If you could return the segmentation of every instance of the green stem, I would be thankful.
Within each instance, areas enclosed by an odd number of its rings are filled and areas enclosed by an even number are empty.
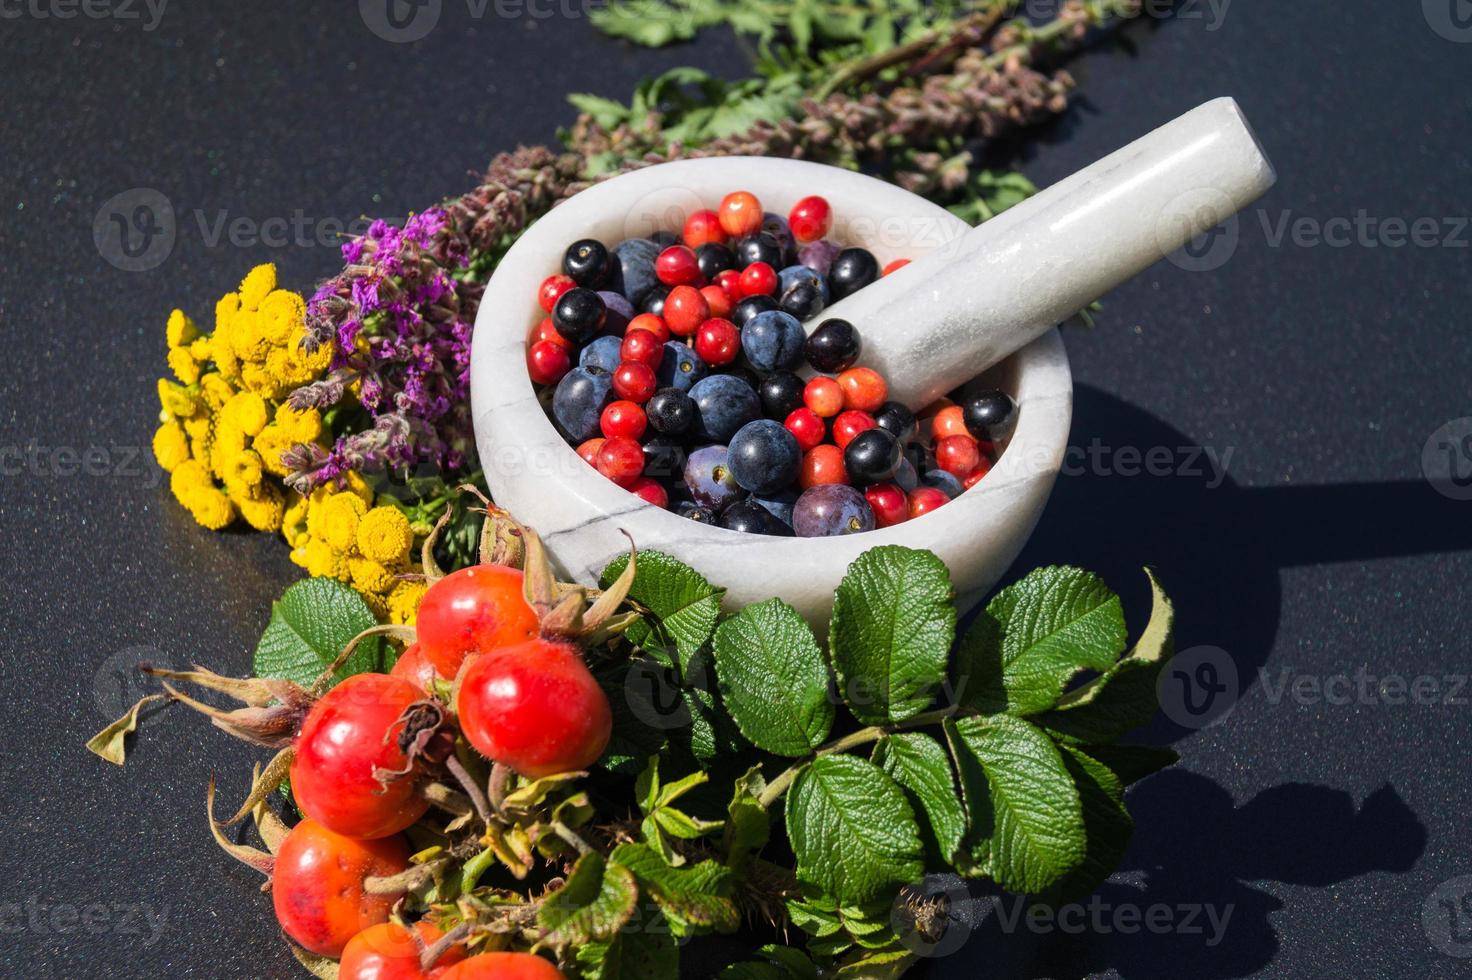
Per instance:
[[[495,852],[491,848],[486,848],[467,861],[463,866],[460,879],[460,894],[465,894],[471,891],[476,887],[481,876],[492,867],[496,860]]]
[[[874,742],[887,735],[940,723],[956,714],[960,706],[953,706],[921,714],[902,722],[885,726],[873,726],[865,728],[833,741],[817,749],[807,758],[791,766],[769,783],[757,800],[765,808],[770,808],[786,791],[799,773],[819,757],[842,752]]]

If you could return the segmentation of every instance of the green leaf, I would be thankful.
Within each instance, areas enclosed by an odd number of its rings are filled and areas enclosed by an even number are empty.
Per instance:
[[[1174,750],[1165,747],[1141,745],[1085,745],[1078,748],[1110,769],[1124,786],[1128,786],[1179,761],[1179,755]]]
[[[708,930],[727,932],[734,930],[740,921],[739,913],[730,896],[732,880],[730,870],[710,859],[690,866],[677,868],[669,865],[658,852],[643,844],[625,843],[617,846],[609,857],[612,862],[632,872],[639,884],[660,906],[668,917],[675,936],[685,936]]]
[[[538,913],[539,945],[560,949],[613,938],[633,914],[638,899],[638,887],[630,870],[616,862],[611,863],[594,851],[580,857],[563,886],[547,899]]]
[[[629,110],[622,103],[587,93],[572,93],[567,96],[568,101],[581,112],[589,113],[600,126],[609,129],[615,128],[628,118]]]
[[[1064,762],[1078,789],[1086,837],[1086,851],[1083,861],[1060,881],[1059,892],[1068,898],[1090,894],[1114,872],[1123,856],[1133,832],[1133,821],[1123,803],[1124,784],[1112,770],[1097,759],[1075,747],[1063,745]]]
[[[825,741],[833,723],[835,711],[829,699],[828,668],[807,624],[793,608],[777,598],[747,607],[718,628],[714,646],[716,671],[724,704],[742,733],[752,744],[774,754],[796,757],[806,755]]]
[[[956,629],[949,572],[934,554],[896,546],[881,546],[864,553],[851,564],[835,594],[830,643],[840,691],[853,714],[867,724],[889,724],[912,717],[931,705],[935,689],[944,681],[949,651]]]
[[[612,736],[605,754],[598,764],[604,769],[626,775],[637,774],[651,756],[658,754],[665,747],[671,728],[688,727],[689,717],[683,705],[660,704],[660,700],[671,700],[680,696],[674,683],[662,680],[670,668],[650,657],[637,657],[622,663],[601,665],[595,669],[595,677],[608,699],[613,717]]]
[[[677,838],[687,840],[694,840],[724,829],[724,821],[713,821],[700,819],[669,806],[663,806],[654,811],[653,818],[663,831]]]
[[[845,961],[834,973],[834,977],[844,980],[895,980],[908,971],[915,962],[915,956],[909,949],[901,947],[857,955]]]
[[[971,824],[972,856],[995,882],[1009,891],[1036,894],[1078,866],[1084,858],[1085,832],[1079,792],[1058,748],[1042,730],[1024,720],[1006,715],[967,718],[944,725],[961,780]]]
[[[1160,671],[1173,655],[1174,609],[1154,573],[1146,569],[1152,589],[1152,610],[1149,622],[1131,652],[1091,681],[1070,692],[1058,701],[1057,709],[1038,716],[1035,720],[1056,734],[1082,742],[1109,742],[1151,721],[1158,708],[1157,681]]]
[[[726,825],[722,843],[722,853],[728,866],[739,874],[752,857],[766,845],[770,834],[770,812],[760,803],[759,798],[766,785],[759,767],[754,767],[736,781],[732,799],[728,807]]]
[[[271,619],[255,650],[253,665],[256,676],[281,678],[307,688],[335,661],[345,646],[361,632],[378,624],[378,620],[361,595],[349,586],[332,578],[314,577],[295,582],[273,605]],[[384,669],[384,643],[376,636],[363,640],[349,659],[337,672],[338,681],[359,673]]]
[[[824,755],[803,769],[786,795],[786,825],[798,861],[798,879],[813,884],[844,903],[863,903],[898,885],[917,881],[924,872],[923,851],[914,813],[899,786],[874,764],[850,755]]]
[[[707,646],[698,651],[691,659],[684,675],[684,684],[678,689],[688,720],[688,745],[690,752],[699,763],[709,766],[750,752],[750,747],[719,695],[714,666],[715,656],[711,647]]]
[[[630,598],[650,611],[651,615],[630,628],[625,635],[633,644],[646,649],[662,649],[672,646],[678,652],[681,669],[686,670],[697,651],[709,641],[715,628],[725,590],[714,586],[692,568],[659,551],[646,551],[639,554],[635,581],[630,591]],[[603,571],[602,583],[605,588],[612,584],[627,565],[627,556],[620,556]]]
[[[654,901],[641,898],[633,916],[611,941],[588,944],[577,948],[574,957],[582,971],[577,975],[585,980],[656,980],[660,978],[677,976],[679,971],[679,950],[665,914]]]
[[[937,858],[946,864],[952,863],[964,837],[967,824],[965,810],[959,798],[948,753],[935,739],[921,732],[907,732],[886,736],[875,745],[872,761],[892,777],[904,792],[921,823],[929,847]]]
[[[1024,716],[1046,710],[1058,703],[1068,683],[1083,670],[1107,671],[1125,649],[1127,631],[1119,598],[1095,575],[1073,567],[1057,566],[1039,569],[996,595],[961,642],[957,657],[957,689],[962,703],[983,711],[1005,710]]]
[[[758,951],[762,957],[783,968],[784,976],[794,978],[794,980],[817,980],[818,974],[817,967],[804,952],[796,948],[767,943]]]

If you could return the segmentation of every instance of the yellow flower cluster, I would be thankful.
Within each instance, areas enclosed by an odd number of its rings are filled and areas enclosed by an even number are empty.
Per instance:
[[[178,383],[159,379],[160,423],[152,445],[160,466],[171,474],[172,493],[202,526],[218,530],[241,518],[258,531],[282,530],[284,514],[297,501],[280,480],[286,471],[280,457],[294,444],[318,441],[323,437],[323,420],[316,408],[297,413],[281,401],[292,388],[320,377],[329,365],[330,349],[325,346],[309,356],[299,347],[304,330],[305,303],[300,295],[276,288],[276,268],[268,263],[251,270],[237,291],[217,303],[214,332],[205,336],[185,313],[175,309],[167,322],[168,364]]]
[[[382,619],[395,623],[412,624],[426,586],[422,579],[405,579],[400,576],[422,570],[411,562],[416,537],[407,517],[394,506],[372,506],[373,493],[353,473],[347,490],[339,491],[321,487],[286,514],[293,561],[315,576],[333,577],[350,584],[364,596]]]

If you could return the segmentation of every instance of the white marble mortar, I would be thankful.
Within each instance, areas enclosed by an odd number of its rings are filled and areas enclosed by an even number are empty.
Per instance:
[[[947,564],[962,602],[977,599],[997,582],[1019,553],[1041,515],[1066,451],[1072,404],[1071,374],[1061,339],[1052,325],[1254,198],[1272,182],[1271,172],[1231,100],[1216,100],[1137,142],[1033,199],[1041,226],[1005,214],[995,235],[980,237],[995,221],[975,231],[949,212],[893,185],[845,170],[806,162],[763,158],[681,160],[626,174],[583,191],[535,223],[504,257],[487,288],[476,323],[471,369],[475,432],[490,491],[497,503],[540,532],[566,576],[591,584],[611,559],[627,550],[626,531],[641,548],[671,553],[726,589],[733,608],[778,595],[821,629],[826,626],[834,590],[851,562],[870,547],[896,544],[933,551]],[[837,219],[830,239],[870,249],[882,265],[901,257],[918,261],[892,278],[925,290],[924,257],[949,279],[948,294],[968,291],[956,260],[980,249],[992,266],[976,278],[1004,271],[997,259],[1026,253],[1031,267],[1025,316],[1013,318],[995,307],[996,290],[984,291],[990,315],[964,335],[934,289],[917,306],[929,320],[909,323],[887,279],[841,304],[852,312],[871,289],[888,315],[884,324],[854,320],[873,362],[912,403],[928,393],[927,366],[912,354],[937,357],[936,330],[951,337],[947,353],[969,365],[968,378],[1008,353],[987,375],[1020,406],[1016,426],[995,468],[971,490],[929,515],[887,529],[832,538],[781,538],[740,533],[696,523],[645,503],[599,475],[560,438],[536,397],[525,367],[526,337],[544,315],[536,301],[537,285],[559,267],[566,246],[581,238],[598,238],[611,248],[623,239],[680,228],[686,215],[739,188],[753,192],[768,211],[785,214],[799,198],[816,192],[830,201]],[[1071,268],[1028,246],[1069,226],[1093,248],[1105,247],[1111,230],[1126,243],[1114,262],[1081,262],[1085,283],[1067,282]],[[1070,260],[1081,259],[1077,245],[1068,245]],[[954,360],[945,386],[956,384]],[[1176,221],[1183,212],[1206,219]]]

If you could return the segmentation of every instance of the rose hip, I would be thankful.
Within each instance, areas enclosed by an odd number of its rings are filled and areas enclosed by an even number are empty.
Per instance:
[[[936,444],[951,436],[964,435],[969,437],[969,433],[964,424],[963,412],[960,406],[948,405],[942,409],[933,419],[931,428],[932,442]]]
[[[964,489],[969,489],[989,473],[993,465],[991,460],[985,456],[982,456],[980,464],[971,472],[964,477],[962,481]]]
[[[855,410],[847,410],[835,417],[833,424],[833,436],[835,444],[840,448],[845,448],[858,435],[862,432],[875,428],[877,424],[873,416],[867,412]]]
[[[703,290],[687,285],[680,285],[672,289],[666,298],[663,317],[673,335],[684,337],[692,336],[700,325],[710,318],[710,307]]]
[[[729,303],[733,305],[742,298],[740,283],[741,272],[733,269],[729,269],[718,273],[715,279],[715,285],[719,287],[726,296]]]
[[[888,398],[887,382],[875,371],[865,367],[855,367],[844,371],[838,375],[837,380],[843,391],[844,408],[872,413],[880,408]]]
[[[886,276],[909,264],[911,260],[907,258],[901,258],[892,261],[883,267],[881,273],[881,277]]]
[[[543,320],[532,334],[529,340],[529,345],[544,341],[551,342],[562,347],[571,353],[575,350],[575,345],[558,331],[550,317]]]
[[[704,209],[695,211],[685,221],[682,232],[682,237],[685,245],[692,249],[698,249],[701,245],[711,243],[723,244],[728,236],[721,224],[720,215],[714,210]]]
[[[577,455],[591,466],[596,466],[597,454],[607,440],[603,437],[594,437],[583,442],[576,449]]]
[[[664,351],[663,344],[654,332],[641,329],[626,334],[620,348],[621,361],[643,363],[652,369],[657,369],[662,360]]]
[[[576,286],[575,282],[571,277],[559,273],[548,277],[541,284],[538,291],[538,302],[544,312],[550,313],[557,300],[562,294]]]
[[[618,485],[626,487],[630,485],[642,474],[644,463],[643,449],[634,437],[609,437],[599,450],[596,461],[596,467],[600,473]]]
[[[627,488],[631,493],[660,508],[667,508],[669,501],[668,493],[662,485],[650,477],[641,476],[632,482]]]
[[[695,253],[692,249],[683,245],[673,245],[661,252],[655,262],[656,275],[660,282],[670,286],[700,284],[703,279]]]
[[[659,340],[661,344],[671,339],[671,332],[665,320],[661,317],[652,313],[643,313],[634,317],[629,323],[625,332],[625,336],[635,331],[647,331],[653,333]]]
[[[916,518],[937,509],[950,501],[950,497],[943,491],[934,487],[921,486],[910,492],[908,500],[910,519]]]
[[[826,426],[823,420],[809,408],[803,407],[790,412],[783,425],[795,436],[801,450],[805,452],[819,445],[826,435]]]
[[[718,285],[708,285],[700,289],[700,293],[707,302],[708,316],[728,319],[734,305],[724,289]]]
[[[845,484],[849,482],[842,449],[832,445],[819,445],[808,451],[803,458],[799,475],[799,484],[804,491],[814,486],[830,484]]]
[[[776,290],[780,278],[770,264],[758,261],[749,265],[740,273],[739,286],[742,298],[750,296],[771,296]]]
[[[629,400],[617,400],[605,407],[600,417],[600,428],[607,440],[620,439],[636,440],[642,436],[647,426],[646,412],[637,404]],[[600,460],[603,449],[600,447]],[[601,463],[596,465],[602,469]]]
[[[975,440],[969,436],[954,435],[945,438],[936,443],[934,449],[937,467],[962,480],[979,466],[982,458]]]

